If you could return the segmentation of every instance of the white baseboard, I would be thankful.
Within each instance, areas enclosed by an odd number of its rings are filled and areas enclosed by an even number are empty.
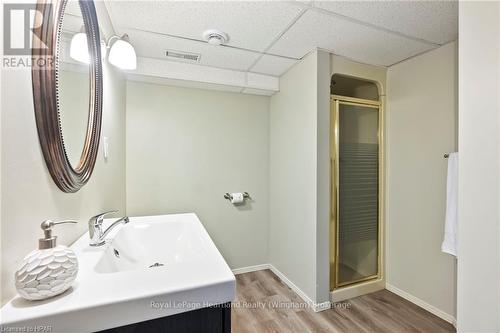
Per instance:
[[[268,264],[261,264],[259,265],[249,266],[240,268],[232,269],[233,274],[235,275],[252,272],[261,270],[270,269],[270,265]]]
[[[271,264],[262,264],[260,265],[249,266],[231,270],[235,275],[240,274],[262,270],[269,269],[277,276],[291,289],[301,298],[307,303],[308,303],[315,312],[319,312],[331,308],[331,302],[329,301],[321,303],[315,303],[312,299],[290,280],[279,270]],[[386,289],[424,309],[455,326],[456,326],[456,318],[453,316],[412,295],[388,283],[385,284]]]
[[[420,307],[433,314],[450,323],[456,327],[456,318],[453,316],[445,312],[426,302],[386,282],[386,289]]]
[[[269,264],[271,271],[277,276],[291,289],[311,307],[315,312],[319,312],[331,308],[331,302],[327,301],[322,303],[317,303],[307,296],[303,291],[284,275],[284,274],[271,264]]]
[[[310,298],[298,287],[290,280],[280,271],[275,267],[271,264],[262,264],[258,265],[245,267],[234,269],[232,271],[234,275],[240,274],[262,270],[269,269],[284,283],[291,289],[301,298],[316,312],[322,311],[331,308],[331,302],[329,301],[321,303],[316,303]]]

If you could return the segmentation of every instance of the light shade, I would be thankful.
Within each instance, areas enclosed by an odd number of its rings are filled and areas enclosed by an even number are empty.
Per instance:
[[[137,57],[135,51],[133,47],[129,42],[125,40],[127,38],[122,38],[114,42],[110,49],[108,59],[110,63],[119,68],[128,70],[132,70],[136,69],[137,65]]]
[[[90,58],[88,50],[87,37],[85,33],[80,32],[80,33],[75,34],[72,38],[70,46],[70,57],[75,60],[83,63],[90,64]]]

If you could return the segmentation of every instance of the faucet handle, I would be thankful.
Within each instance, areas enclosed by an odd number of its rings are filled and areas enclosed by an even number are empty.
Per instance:
[[[117,210],[110,210],[112,211],[107,211],[96,215],[92,217],[91,217],[90,221],[95,221],[96,223],[100,223],[105,215],[112,214],[112,213],[116,213],[119,211]]]

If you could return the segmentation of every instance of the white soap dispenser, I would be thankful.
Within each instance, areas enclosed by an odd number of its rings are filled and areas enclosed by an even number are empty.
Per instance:
[[[55,222],[48,220],[41,223],[41,227],[44,232],[44,238],[39,239],[39,249],[33,251],[26,256],[23,260],[15,274],[15,286],[20,296],[28,300],[43,300],[61,294],[69,288],[75,279],[78,271],[78,263],[76,255],[72,249],[62,245],[56,245],[57,236],[52,236],[52,227],[59,224],[68,223],[78,223],[75,221],[67,220]]]

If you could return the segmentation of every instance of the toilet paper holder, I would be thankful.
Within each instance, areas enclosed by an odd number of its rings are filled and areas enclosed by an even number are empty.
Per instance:
[[[232,195],[229,193],[225,193],[224,196],[224,198],[228,200],[232,200]],[[245,199],[249,199],[251,198],[248,192],[243,192],[243,198]]]

